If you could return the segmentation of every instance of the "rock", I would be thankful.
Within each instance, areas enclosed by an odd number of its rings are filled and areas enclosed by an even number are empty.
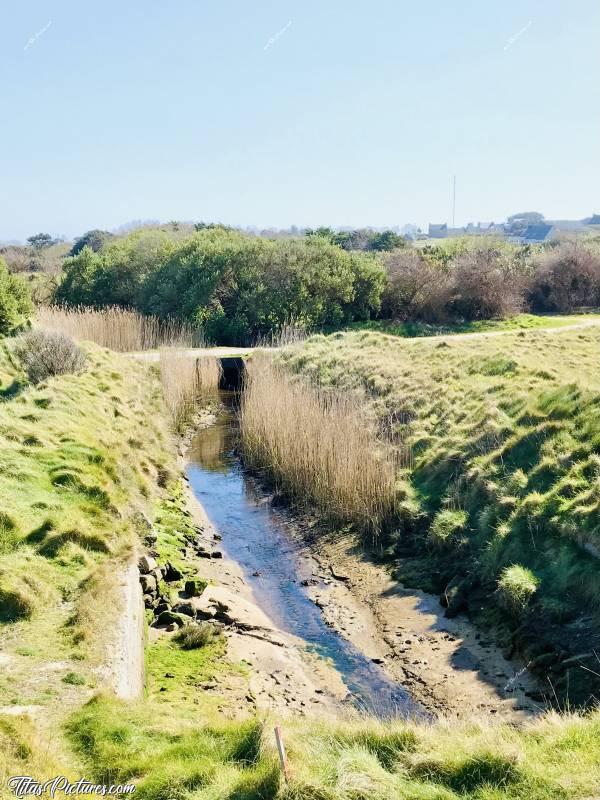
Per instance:
[[[380,665],[384,664],[385,663],[383,658],[379,657],[372,657],[371,659],[372,663],[374,663]]]
[[[156,606],[155,613],[157,616],[164,612],[164,611],[168,611],[172,609],[169,603],[165,602],[161,602]]]
[[[148,609],[153,608],[155,602],[152,596],[148,594],[144,594],[143,597],[144,606]]]
[[[175,674],[171,672],[166,672],[164,676],[166,678],[175,678]]]
[[[339,571],[332,565],[330,565],[330,570],[331,574],[334,579],[346,582],[349,581],[349,576],[346,574]]]
[[[450,581],[440,598],[440,604],[446,608],[445,615],[448,618],[454,618],[462,611],[466,609],[467,605],[468,589],[471,587],[469,582],[457,576]]]
[[[178,625],[174,623],[172,623],[166,627],[166,631],[169,632],[173,632],[177,630],[178,630]]]
[[[172,611],[164,611],[156,618],[155,622],[156,626],[168,626],[175,623],[178,627],[182,627],[187,623],[183,615],[176,613]]]
[[[210,606],[204,609],[196,609],[196,619],[199,621],[206,621],[213,620],[217,612],[215,606]]]
[[[222,536],[220,534],[216,533],[213,534],[213,539],[217,541],[221,541],[222,540]]]
[[[162,570],[158,567],[151,572],[149,574],[154,576],[156,580],[158,586],[159,582],[163,579],[163,574]]]
[[[133,514],[132,519],[134,525],[137,529],[140,534],[144,533],[145,534],[152,530],[152,522],[145,513],[141,511],[137,511],[137,512]]]
[[[185,615],[191,617],[195,617],[195,610],[193,606],[190,602],[183,602],[175,605],[172,610],[173,612]]]
[[[211,554],[211,558],[216,559],[222,559],[223,555],[222,551],[218,550],[214,550]]]
[[[157,542],[158,538],[157,534],[153,531],[151,531],[145,535],[143,540],[145,544],[149,546],[153,546]]]
[[[208,584],[204,579],[198,578],[186,580],[184,588],[185,593],[189,596],[194,597],[198,597],[202,595]]]
[[[138,562],[138,566],[140,574],[144,575],[152,572],[157,569],[158,565],[154,558],[148,555],[143,555]]]
[[[184,577],[180,570],[173,566],[171,562],[167,562],[164,570],[163,577],[166,582],[172,582],[180,580]]]
[[[141,575],[140,578],[140,582],[142,589],[144,595],[156,595],[157,591],[157,583],[156,578],[152,575]]]

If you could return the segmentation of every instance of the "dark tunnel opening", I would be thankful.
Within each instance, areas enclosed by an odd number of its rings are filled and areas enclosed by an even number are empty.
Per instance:
[[[219,388],[228,391],[239,391],[242,387],[245,368],[244,359],[241,357],[221,358],[221,366],[222,370]]]

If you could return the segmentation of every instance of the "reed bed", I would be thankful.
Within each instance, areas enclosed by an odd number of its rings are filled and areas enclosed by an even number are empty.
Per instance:
[[[162,320],[154,316],[143,315],[138,312],[116,307],[97,309],[83,307],[67,308],[55,306],[37,308],[36,323],[39,327],[63,333],[75,339],[92,341],[99,345],[120,352],[131,352],[155,349],[162,347],[199,347],[205,344],[201,331],[188,324],[175,320]]]
[[[263,470],[274,480],[279,490],[300,503],[309,503],[331,522],[344,524],[351,523],[364,533],[376,536],[393,516],[396,503],[396,488],[397,456],[391,444],[380,439],[377,427],[365,417],[364,407],[356,396],[321,388],[296,378],[274,363],[268,355],[257,353],[247,365],[246,385],[241,408],[241,429],[245,459],[249,466]]]
[[[175,348],[162,348],[159,355],[160,373],[164,400],[170,414],[173,426],[180,433],[191,420],[199,404],[215,398],[217,394],[221,375],[220,361],[213,357],[192,358],[183,350]]]

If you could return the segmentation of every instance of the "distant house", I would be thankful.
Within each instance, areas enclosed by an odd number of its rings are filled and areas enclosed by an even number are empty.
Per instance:
[[[555,230],[553,224],[539,223],[538,224],[528,225],[524,232],[520,236],[516,237],[522,244],[531,244],[547,242],[555,238]]]
[[[552,226],[556,234],[563,233],[570,233],[585,232],[585,225],[584,221],[576,220],[549,220],[546,222]]]
[[[499,226],[492,223],[483,223],[479,222],[476,224],[470,221],[466,226],[458,227],[450,227],[446,224],[429,224],[429,229],[428,238],[436,239],[440,239],[469,236],[504,235],[504,226]]]
[[[429,224],[428,232],[429,238],[439,239],[448,237],[448,224]]]

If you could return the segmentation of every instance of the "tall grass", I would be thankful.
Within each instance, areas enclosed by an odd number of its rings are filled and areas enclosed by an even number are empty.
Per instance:
[[[56,306],[38,307],[36,322],[39,327],[60,332],[79,340],[87,340],[119,352],[129,352],[167,347],[184,347],[201,346],[205,344],[201,331],[188,324],[173,320],[162,320],[154,316],[149,316],[115,306],[102,309],[96,309],[84,307],[66,308]]]
[[[172,348],[162,348],[159,356],[160,372],[164,399],[175,429],[180,432],[191,419],[200,401],[212,398],[216,395],[219,385],[221,374],[220,362],[214,357],[193,358],[182,349]]]
[[[396,496],[395,478],[398,458],[391,446],[380,439],[376,427],[365,418],[363,406],[353,396],[323,389],[294,378],[273,363],[267,354],[257,353],[247,366],[246,386],[241,409],[241,429],[246,462],[252,467],[264,469],[287,495],[299,501],[309,501],[316,506],[321,514],[333,521],[355,524],[363,532],[377,534],[393,514]]]

